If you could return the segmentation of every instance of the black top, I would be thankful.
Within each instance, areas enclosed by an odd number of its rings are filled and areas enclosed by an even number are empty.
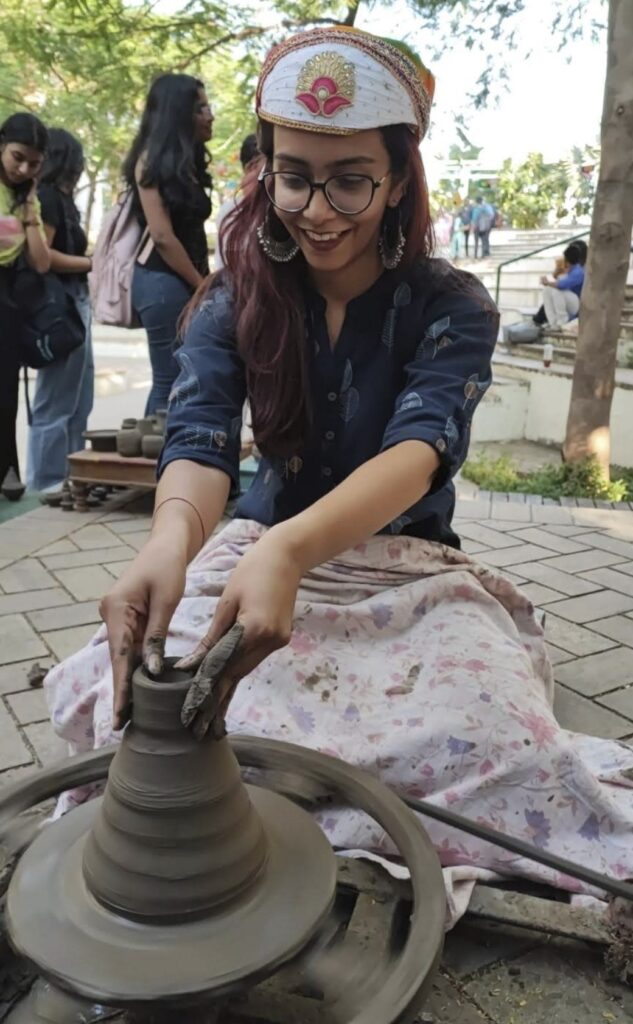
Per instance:
[[[174,206],[166,205],[171,220],[174,233],[185,249],[194,266],[203,277],[209,274],[208,247],[204,226],[211,214],[211,201],[205,189],[198,182],[192,182],[191,198],[187,203]],[[144,264],[147,269],[177,274],[162,258],[155,247]],[[148,225],[138,196],[138,190],[134,188],[134,205],[137,218],[143,229]]]
[[[52,244],[52,248],[61,253],[73,256],[84,256],[87,249],[87,237],[80,223],[80,215],[72,197],[66,194],[54,185],[50,184],[41,184],[38,189],[42,219],[44,223],[55,229],[55,234]],[[64,281],[87,282],[87,273],[60,274]]]
[[[271,526],[303,511],[378,453],[406,440],[422,440],[436,449],[441,465],[430,492],[384,530],[460,546],[451,525],[456,493],[451,479],[467,456],[472,415],[491,382],[491,361],[498,330],[498,313],[484,287],[472,276],[455,271],[442,260],[427,260],[405,274],[386,272],[368,291],[348,304],[342,332],[333,350],[328,340],[324,298],[306,287],[305,295],[306,351],[310,372],[313,425],[304,447],[287,459],[263,457],[249,491],[240,498],[235,515]],[[182,370],[173,387],[159,473],[173,460],[186,459],[220,468],[232,478],[235,493],[239,486],[240,431],[246,391],[245,369],[235,345],[234,316],[229,289],[221,284],[212,290],[193,317],[181,349],[175,354]]]

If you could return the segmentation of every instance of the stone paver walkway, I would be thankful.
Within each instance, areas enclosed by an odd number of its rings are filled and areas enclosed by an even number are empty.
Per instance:
[[[539,505],[512,499],[524,497],[479,494],[465,484],[457,508],[456,524],[466,551],[484,563],[501,568],[545,614],[547,635],[557,683],[556,708],[561,723],[570,729],[617,739],[633,740],[633,511]],[[42,690],[31,690],[26,676],[34,660],[47,667],[85,645],[99,623],[98,602],[142,544],[148,532],[150,515],[147,496],[133,501],[120,495],[109,508],[83,514],[39,508],[0,526],[0,784],[35,765],[48,763],[66,752],[49,725]]]
[[[526,592],[546,616],[546,629],[557,682],[556,709],[562,724],[572,729],[631,741],[633,734],[633,511],[532,504],[518,496],[480,494],[464,483],[457,509],[457,528],[468,552],[483,562],[499,567]],[[110,506],[84,515],[40,508],[0,525],[0,785],[65,755],[65,745],[52,734],[42,690],[29,688],[27,674],[34,660],[47,667],[80,647],[91,637],[99,621],[98,602],[147,537],[150,515],[148,501],[118,496]],[[624,1024],[633,1017],[633,997],[629,989],[609,981],[601,968],[600,950],[565,940],[548,940],[535,932],[482,924],[466,919],[448,937],[442,969],[420,1021],[429,1024],[595,1024],[600,1021]]]

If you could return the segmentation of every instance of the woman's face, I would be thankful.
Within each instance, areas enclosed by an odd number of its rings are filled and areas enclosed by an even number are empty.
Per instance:
[[[214,118],[211,106],[205,90],[202,87],[198,92],[198,96],[194,108],[194,131],[195,141],[204,143],[211,140],[213,133],[213,126]]]
[[[286,200],[294,191],[300,194],[303,187],[298,175],[313,183],[323,183],[334,175],[342,176],[329,193],[337,200],[337,206],[348,207],[358,203],[356,197],[368,196],[373,187],[355,177],[361,175],[381,184],[373,190],[373,197],[367,209],[355,214],[341,213],[332,207],[322,190],[315,191],[307,208],[297,213],[288,213],[277,208],[275,212],[299,246],[309,266],[317,272],[339,272],[367,256],[378,258],[378,241],[386,205],[396,206],[404,195],[405,183],[396,181],[391,171],[389,157],[380,131],[376,129],[359,132],[351,136],[338,136],[275,126],[273,171],[285,173],[275,188],[276,198]]]
[[[3,177],[9,186],[18,186],[37,177],[42,167],[44,155],[33,148],[22,143],[7,141],[0,150],[0,162]]]

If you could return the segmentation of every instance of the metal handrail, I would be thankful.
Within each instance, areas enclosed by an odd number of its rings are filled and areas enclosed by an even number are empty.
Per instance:
[[[590,234],[590,229],[579,234],[563,239],[559,239],[547,245],[518,256],[513,257],[502,262],[497,266],[495,293],[495,302],[498,306],[499,300],[501,273],[502,269],[508,265],[531,257],[553,248],[564,246],[581,239]]]

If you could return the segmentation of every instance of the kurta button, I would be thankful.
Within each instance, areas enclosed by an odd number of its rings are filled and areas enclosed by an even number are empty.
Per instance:
[[[335,435],[334,431],[328,430],[325,435],[326,440],[330,441],[334,439]]]
[[[328,401],[332,402],[336,401],[337,397],[338,397],[336,392],[331,392],[327,394]]]
[[[329,466],[326,466],[322,467],[322,472],[324,476],[329,477],[332,475],[332,470]]]

